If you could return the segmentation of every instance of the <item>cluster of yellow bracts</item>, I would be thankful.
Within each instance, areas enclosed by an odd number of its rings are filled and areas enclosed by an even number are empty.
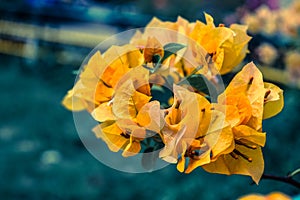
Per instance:
[[[177,22],[163,22],[155,18],[149,23],[143,32],[137,32],[128,44],[121,46],[112,46],[103,55],[98,51],[92,55],[80,74],[77,82],[64,98],[63,105],[67,108],[74,111],[87,110],[99,124],[93,130],[96,136],[104,141],[111,151],[123,151],[122,156],[133,156],[142,151],[142,142],[148,138],[152,138],[164,145],[159,151],[159,158],[171,163],[176,163],[179,171],[188,173],[200,166],[205,170],[213,173],[250,175],[257,184],[264,170],[264,162],[261,150],[265,143],[266,136],[262,131],[262,120],[273,116],[280,112],[283,106],[283,93],[281,89],[270,83],[264,83],[262,75],[256,66],[252,63],[247,64],[231,81],[224,91],[220,92],[213,103],[206,99],[211,94],[199,90],[194,84],[198,74],[204,77],[212,84],[216,86],[221,83],[215,75],[228,73],[243,60],[247,51],[247,45],[250,39],[246,32],[246,27],[235,24],[227,28],[223,25],[215,26],[211,16],[205,14],[206,23],[199,22],[191,23],[179,17]],[[168,106],[162,106],[161,101],[152,99],[152,91],[156,88],[168,88],[172,93]],[[189,83],[189,77],[194,77],[193,83]],[[170,53],[167,48],[176,50]]]

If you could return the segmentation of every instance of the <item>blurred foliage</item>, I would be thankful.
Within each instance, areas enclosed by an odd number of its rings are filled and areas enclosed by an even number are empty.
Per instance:
[[[203,19],[203,11],[213,15],[217,23],[221,23],[223,17],[227,14],[235,10],[236,6],[241,6],[244,2],[244,0],[229,0],[224,3],[223,1],[213,0],[209,1],[199,0],[187,0],[183,1],[177,0],[172,1],[170,0],[149,0],[145,1],[137,1],[137,5],[141,12],[155,16],[161,17],[163,19],[169,19],[174,20],[179,15],[191,21],[200,20],[198,19]]]

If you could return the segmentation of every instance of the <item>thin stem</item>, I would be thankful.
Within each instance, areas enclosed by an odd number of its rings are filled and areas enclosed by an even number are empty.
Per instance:
[[[201,69],[203,68],[203,66],[199,66],[193,70],[190,74],[181,80],[177,83],[179,85],[185,81],[190,77],[196,73]]]
[[[298,188],[299,190],[300,188],[300,182],[299,182],[295,180],[291,178],[293,177],[286,176],[284,177],[272,175],[263,174],[262,177],[262,179],[266,179],[273,180],[286,183],[294,186]]]
[[[299,172],[300,174],[300,168],[297,169],[293,171],[294,172],[289,173],[288,177],[292,177],[298,174]]]

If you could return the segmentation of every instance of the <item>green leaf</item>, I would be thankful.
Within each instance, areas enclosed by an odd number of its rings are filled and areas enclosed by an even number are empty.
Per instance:
[[[194,88],[200,92],[202,92],[206,94],[210,97],[211,102],[217,102],[217,100],[218,92],[215,86],[204,76],[200,74],[196,74],[187,78],[187,82]]]
[[[160,102],[161,107],[165,108],[169,107],[168,102],[168,101],[173,95],[172,91],[169,89],[168,88],[155,85],[154,84],[151,88],[151,97],[152,95],[151,101],[152,101],[156,100]]]
[[[186,46],[181,44],[175,43],[168,43],[163,47],[164,51],[164,55],[163,58],[159,55],[157,54],[153,55],[152,60],[152,61],[154,64],[154,68],[150,70],[151,73],[155,73],[161,66],[161,65],[164,61],[166,59],[180,50]]]
[[[173,54],[174,54],[180,50],[186,47],[185,45],[177,43],[169,43],[165,45],[164,44],[163,50],[164,48],[164,55],[162,59],[161,58],[161,62],[162,62]]]
[[[154,56],[153,54],[152,61],[152,62],[158,64],[156,63],[160,63],[161,57],[159,54],[155,54]]]

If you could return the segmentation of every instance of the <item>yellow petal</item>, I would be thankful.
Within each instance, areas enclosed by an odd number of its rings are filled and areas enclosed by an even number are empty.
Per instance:
[[[269,83],[265,83],[265,87],[266,89],[269,94],[265,99],[264,110],[263,115],[263,119],[266,119],[274,116],[278,114],[283,109],[284,103],[283,91],[280,88],[273,84]]]
[[[74,89],[70,89],[67,94],[64,98],[62,102],[62,105],[68,109],[72,111],[79,111],[83,110],[87,108],[87,103],[81,98],[74,96]]]
[[[138,112],[141,108],[143,106],[151,99],[151,97],[136,91],[133,85],[133,84],[132,80],[127,80],[125,83],[116,90],[113,102],[112,110],[114,114],[117,118],[135,118]]]
[[[247,96],[251,105],[252,110],[251,117],[247,124],[257,130],[260,130],[262,127],[263,105],[265,92],[264,85],[261,73],[255,65],[251,62],[243,67],[243,69],[237,74],[235,76],[230,83],[223,94],[219,97],[223,100],[225,95],[236,94],[243,94]]]
[[[219,131],[219,132],[229,125],[226,121],[225,114],[222,112],[218,110],[213,110],[211,113],[210,123],[207,125],[209,126],[207,132],[206,136],[207,135],[211,133]]]
[[[288,196],[280,192],[273,192],[268,195],[264,196],[265,195],[256,194],[252,194],[246,195],[238,199],[239,200],[290,200],[292,199]]]
[[[288,196],[280,192],[274,192],[270,193],[267,197],[268,200],[290,200],[292,199]]]
[[[267,200],[266,197],[262,196],[264,195],[254,194],[249,194],[251,195],[247,195],[240,198],[237,200]]]
[[[127,157],[136,155],[141,150],[141,146],[139,142],[134,140],[132,136],[130,139],[130,143],[127,145],[122,154],[122,156]]]
[[[235,76],[227,87],[226,89],[226,93],[233,94],[243,93],[247,95],[251,104],[256,101],[261,99],[264,95],[265,92],[264,87],[263,78],[261,73],[258,68],[257,68],[253,62],[250,62],[242,68],[242,70],[238,73]]]
[[[172,163],[176,163],[178,159],[178,156],[183,153],[186,149],[186,145],[181,143],[183,142],[181,140],[186,131],[186,126],[183,126],[180,130],[173,135],[167,134],[163,135],[165,136],[164,141],[165,141],[165,145],[163,149],[160,151],[159,156],[161,158],[167,162]],[[178,144],[183,146],[182,147],[181,152],[177,150]]]
[[[210,15],[206,13],[204,13],[206,21],[206,24],[211,27],[215,27],[213,20],[213,17]]]
[[[95,104],[99,104],[103,102],[106,102],[111,100],[114,93],[114,89],[110,87],[107,86],[103,81],[99,81],[97,84],[92,87],[85,89],[85,91],[91,91],[94,98],[93,97]]]
[[[128,63],[130,68],[134,68],[140,66],[144,63],[144,59],[142,54],[139,49],[135,48],[135,49],[129,51],[127,54]]]
[[[187,129],[185,135],[186,138],[192,138],[197,137],[201,134],[205,134],[207,129],[208,123],[205,127],[200,125],[205,123],[203,122],[211,120],[209,113],[210,108],[210,104],[204,97],[200,95],[190,91],[180,86],[173,85],[174,99],[172,114],[174,114],[172,117],[173,122],[179,123],[186,126]],[[176,109],[178,103],[180,104],[178,109]],[[176,114],[173,113],[177,112]]]
[[[239,120],[237,124],[232,124],[232,126],[234,126],[238,124],[245,124],[248,122],[252,115],[252,107],[250,103],[249,99],[245,94],[241,93],[242,94],[227,94],[225,100],[221,100],[221,98],[219,98],[220,103],[221,103],[227,106],[226,112],[227,118],[227,119],[231,120],[235,120],[235,118],[239,118]],[[231,115],[233,114],[237,114],[237,116],[230,116],[231,113]],[[236,113],[236,109],[239,112],[237,113]],[[233,110],[228,110],[231,109]]]
[[[143,106],[147,103],[148,103],[151,98],[151,97],[148,96],[142,93],[135,91],[132,97],[132,98],[134,105],[134,106],[138,113],[140,111]]]
[[[164,124],[163,115],[163,111],[160,110],[160,103],[157,101],[152,101],[150,102],[145,104],[138,113],[137,118],[137,122],[140,126],[144,127],[149,130],[153,131],[157,133],[160,133],[161,129],[162,129]]]
[[[105,134],[119,135],[118,136],[122,133],[122,131],[118,125],[115,121],[107,121],[102,123],[97,127],[100,128],[101,128],[101,132],[102,132]],[[97,133],[96,136],[98,136]]]
[[[102,57],[100,52],[98,50],[89,60],[87,64],[84,68],[80,75],[80,78],[82,82],[86,87],[90,87],[95,88],[98,81],[100,80],[101,76],[105,69],[106,65],[106,64]]]
[[[177,165],[177,170],[180,172],[184,172],[185,166],[185,162],[186,158],[185,157],[185,153],[187,149],[187,144],[184,142],[182,142],[182,152],[181,157],[178,162]]]
[[[110,121],[108,121],[96,126],[93,130],[93,131],[97,137],[102,139],[107,145],[111,151],[116,152],[123,148],[123,146],[129,142],[129,140],[120,134],[122,133],[122,132],[114,122]]]
[[[162,22],[162,21],[155,17],[153,17],[151,21],[147,24],[147,27],[159,27],[163,26],[164,22]]]
[[[196,138],[201,137],[209,133],[209,132],[213,132],[213,128],[214,130],[218,129],[222,129],[223,125],[222,123],[225,121],[225,118],[221,119],[221,122],[223,119],[223,122],[219,123],[220,122],[219,117],[216,112],[212,113],[210,104],[203,96],[199,95],[197,99],[197,105],[200,111],[198,114],[199,118],[199,122],[198,119],[194,121],[194,123],[198,123],[198,129],[196,134],[194,137]],[[222,126],[220,127],[216,127],[220,125],[222,124]],[[220,114],[222,113],[217,113]],[[192,120],[194,119],[189,119]]]
[[[200,158],[196,160],[197,159],[193,160],[195,159],[190,159],[189,164],[186,170],[185,169],[185,173],[190,173],[195,169],[200,166],[202,166],[210,162],[210,151],[205,151],[202,155],[201,153],[201,158]]]
[[[211,151],[212,153],[211,158],[212,160],[216,160],[221,154],[227,154],[233,151],[234,149],[234,137],[230,126],[228,126],[220,130],[216,130],[218,131],[211,132],[204,138],[204,142],[211,147]]]
[[[221,47],[217,48],[216,53],[213,57],[214,58],[212,58],[217,68],[218,72],[218,73],[223,74],[224,74],[223,61],[224,63],[224,48],[219,48]]]
[[[124,84],[124,82],[128,81],[129,79],[132,80],[134,87],[137,91],[147,95],[149,96],[151,95],[150,91],[149,80],[149,70],[148,70],[141,66],[139,66],[129,70],[127,73],[122,76],[118,82],[118,83],[115,88],[116,90]]]
[[[231,105],[224,105],[217,103],[218,104],[213,104],[213,107],[218,110],[224,113],[225,113],[226,117],[226,122],[228,122],[231,126],[232,127],[236,126],[241,120],[241,118],[237,106]]]
[[[233,24],[229,27],[234,33],[233,42],[228,46],[223,46],[224,50],[224,59],[222,67],[220,72],[221,74],[225,74],[229,72],[240,63],[241,63],[245,56],[246,56],[248,45],[249,40],[250,42],[251,37],[247,35],[247,27],[242,25]]]
[[[243,139],[255,143],[253,144],[257,144],[260,146],[264,146],[266,141],[266,134],[264,133],[259,132],[248,126],[244,125],[240,125],[238,126],[233,128],[233,132],[235,137],[235,139],[240,140],[238,139]]]
[[[107,64],[107,66],[104,72],[103,71],[102,79],[106,84],[112,87],[116,86],[118,82],[125,73],[129,71],[130,68],[136,67],[142,64],[143,62],[143,57],[139,50],[140,49],[138,49],[132,45],[125,45],[123,46],[113,46],[106,51],[104,55],[104,59]]]
[[[103,58],[102,57],[101,52],[99,51],[97,51],[90,59],[88,62],[88,64],[86,68],[90,69],[93,73],[94,73],[95,77],[100,77],[102,75],[103,71],[104,69],[105,71],[106,64]]]
[[[236,159],[232,157],[232,156],[228,154],[224,155],[221,155],[216,161],[203,166],[203,169],[209,172],[213,173],[228,174],[226,175],[236,174],[247,175],[252,177],[253,180],[257,185],[263,173],[264,169],[264,163],[263,156],[261,150],[261,148],[253,149],[248,148],[243,146],[236,146],[236,149],[240,152],[249,157],[253,160],[250,162],[240,156]]]
[[[233,37],[233,33],[229,28],[223,27],[219,27],[212,30],[206,35],[205,36],[200,44],[206,49],[208,53],[216,53],[218,48],[221,47],[226,40],[228,40]]]
[[[103,103],[98,106],[98,107],[94,109],[92,113],[91,113],[94,119],[100,122],[103,122],[109,120],[115,120],[115,117],[112,112],[112,108],[110,104],[108,103]]]
[[[178,162],[177,165],[177,170],[182,173],[183,171],[184,173],[185,165],[185,160],[186,158],[185,157],[181,157]]]

